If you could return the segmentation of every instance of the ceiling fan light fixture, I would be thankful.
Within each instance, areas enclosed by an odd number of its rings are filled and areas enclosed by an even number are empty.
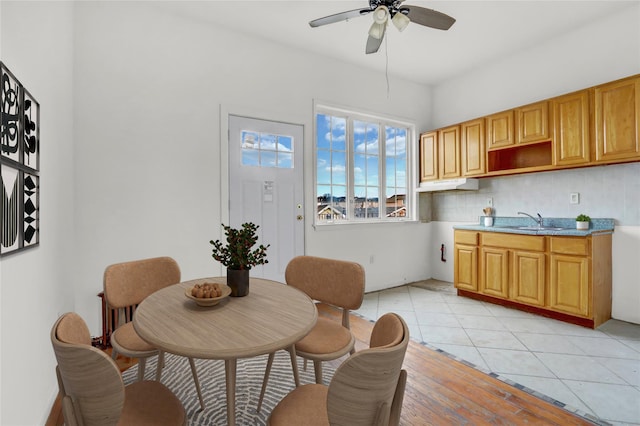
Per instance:
[[[397,29],[401,32],[409,25],[410,21],[409,17],[400,12],[398,12],[392,17],[392,22]]]
[[[380,24],[384,24],[386,23],[389,16],[389,11],[387,7],[382,5],[376,8],[373,13],[373,19],[375,23]]]

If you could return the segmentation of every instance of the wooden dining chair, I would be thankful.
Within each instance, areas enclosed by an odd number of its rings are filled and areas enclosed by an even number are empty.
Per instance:
[[[138,359],[138,380],[143,380],[147,358],[158,355],[156,375],[156,380],[160,381],[164,360],[164,353],[142,339],[134,329],[132,320],[136,308],[146,297],[158,290],[180,282],[181,274],[180,269],[176,261],[170,257],[158,257],[113,264],[106,268],[103,276],[104,295],[108,310],[112,309],[116,312],[115,327],[110,339],[113,360],[118,354]],[[194,360],[189,358],[189,362],[200,403],[204,410],[204,405]]]
[[[274,426],[302,425],[309,426],[347,425],[352,426],[397,426],[399,422],[406,383],[406,371],[402,367],[409,340],[409,330],[403,319],[395,313],[389,313],[381,317],[376,323],[372,332],[370,348],[359,351],[348,358],[339,366],[328,386],[317,384],[306,384],[294,389],[278,403],[270,415],[267,424]]]
[[[351,310],[357,309],[361,306],[364,295],[365,283],[365,270],[359,263],[332,259],[309,256],[297,256],[289,262],[285,271],[286,284],[305,292],[311,299],[342,309],[342,323],[327,318],[319,317],[315,326],[304,338],[288,349],[290,353],[295,385],[299,386],[299,380],[296,357],[300,356],[307,360],[313,360],[316,384],[323,384],[322,362],[337,359],[349,353],[354,353],[355,338],[350,330],[349,315]],[[260,410],[275,353],[271,353],[269,356],[257,409]]]
[[[91,346],[90,333],[83,319],[75,313],[68,313],[61,316],[55,323],[51,331],[51,340],[57,361],[56,371],[62,404],[62,409],[65,425],[70,426],[133,425],[187,425],[187,420],[185,410],[180,400],[164,385],[156,381],[141,381],[125,386],[119,370],[114,361],[102,351]]]

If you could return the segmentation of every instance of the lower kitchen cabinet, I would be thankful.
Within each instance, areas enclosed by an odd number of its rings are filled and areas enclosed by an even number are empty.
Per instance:
[[[508,265],[508,250],[499,248],[487,247],[481,247],[480,284],[480,292],[487,295],[500,297],[504,298],[508,297],[509,272]]]
[[[565,255],[551,254],[550,290],[549,297],[549,308],[558,311],[587,317],[589,314],[589,259],[585,257],[569,256]]]
[[[509,233],[455,230],[454,283],[460,295],[509,306],[588,327],[594,328],[611,318],[611,233],[593,234],[585,237],[561,236],[522,235]]]
[[[477,267],[478,263],[477,232],[460,231],[456,233],[454,256],[454,280],[457,284],[457,287],[465,290],[474,291],[478,291]]]
[[[545,302],[546,268],[546,257],[545,253],[536,252],[512,251],[512,277],[510,289],[511,298],[516,301],[527,304],[537,306],[544,306]]]

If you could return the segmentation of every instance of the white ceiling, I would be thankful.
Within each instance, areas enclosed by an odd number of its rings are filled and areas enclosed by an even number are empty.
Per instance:
[[[370,15],[315,28],[308,26],[310,20],[344,11],[368,6],[368,0],[297,0],[229,0],[157,1],[154,5],[186,17],[229,28],[258,37],[383,72],[388,64],[388,74],[425,84],[435,84],[484,64],[539,44],[580,27],[596,21],[640,2],[640,0],[570,1],[452,1],[406,0],[405,4],[434,9],[454,17],[457,21],[447,32],[412,24],[401,34],[391,24],[378,54],[364,54],[368,29],[372,22]]]

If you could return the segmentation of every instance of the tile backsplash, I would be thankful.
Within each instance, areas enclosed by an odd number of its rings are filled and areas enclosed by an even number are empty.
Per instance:
[[[479,191],[449,191],[420,194],[420,216],[424,219],[430,215],[432,221],[477,222],[490,197],[493,202],[494,216],[517,216],[518,210],[534,215],[539,212],[543,217],[574,217],[583,212],[593,218],[614,218],[616,225],[633,226],[640,226],[640,162],[535,173],[479,179]],[[579,204],[570,204],[570,193],[579,193]]]

